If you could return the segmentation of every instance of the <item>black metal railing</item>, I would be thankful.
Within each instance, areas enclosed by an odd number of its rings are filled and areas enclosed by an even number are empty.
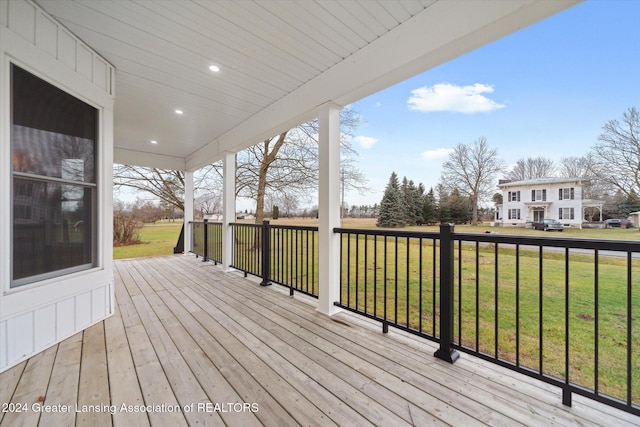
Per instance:
[[[562,388],[564,404],[570,405],[573,392],[640,415],[640,328],[637,324],[640,314],[640,244],[633,242],[512,236],[454,233],[453,226],[444,225],[439,233],[424,233],[408,231],[335,229],[341,235],[341,299],[335,305],[380,321],[384,332],[393,326],[438,342],[437,357],[454,362],[458,351],[466,352]]]
[[[262,278],[261,284],[265,286],[274,283],[289,287],[291,295],[296,291],[315,297],[318,297],[318,248],[317,227],[312,227],[277,225],[271,225],[267,220],[262,224],[231,223],[234,244],[232,267],[245,273],[245,276],[249,274]]]
[[[220,222],[211,222],[206,220],[202,221],[196,221],[190,222],[192,230],[192,251],[197,257],[202,256],[203,262],[209,260],[213,261],[217,264],[222,262],[222,244],[223,240],[222,236],[223,224]]]

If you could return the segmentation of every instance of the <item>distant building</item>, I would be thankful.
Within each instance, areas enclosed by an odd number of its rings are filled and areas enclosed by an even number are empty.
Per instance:
[[[498,185],[503,194],[503,204],[497,206],[496,215],[496,222],[505,226],[525,226],[529,223],[540,221],[545,218],[556,219],[567,227],[582,228],[582,224],[585,220],[585,209],[590,207],[599,209],[599,218],[602,218],[602,208],[604,201],[587,199],[583,198],[584,193],[583,188],[591,182],[584,178],[560,178],[554,177],[517,181],[511,181],[501,180]]]

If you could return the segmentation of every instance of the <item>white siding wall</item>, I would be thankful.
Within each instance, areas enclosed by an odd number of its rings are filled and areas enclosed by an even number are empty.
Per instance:
[[[93,269],[10,289],[11,253],[11,203],[0,203],[0,372],[103,319],[112,314],[114,297],[112,259],[112,191],[114,68],[80,40],[29,0],[0,0],[0,194],[11,194],[10,101],[9,69],[12,62],[90,104],[100,110],[98,158],[98,267]]]

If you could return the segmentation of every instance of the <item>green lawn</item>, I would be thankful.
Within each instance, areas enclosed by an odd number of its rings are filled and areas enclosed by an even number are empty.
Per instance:
[[[176,245],[182,226],[182,222],[178,221],[164,221],[154,224],[145,224],[140,233],[141,244],[122,246],[117,246],[113,248],[114,252],[113,257],[117,259],[134,258],[148,256],[170,255],[173,254],[173,249]]]

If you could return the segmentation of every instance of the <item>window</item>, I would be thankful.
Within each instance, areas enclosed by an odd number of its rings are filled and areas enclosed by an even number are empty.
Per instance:
[[[95,158],[98,128],[98,113],[96,109],[17,66],[11,65],[11,141],[12,163],[12,288],[40,280],[96,266],[97,187]]]
[[[563,188],[559,189],[559,200],[573,200],[575,196],[575,192],[573,187],[569,188]]]
[[[508,219],[521,219],[520,213],[520,209],[509,209],[508,212]]]
[[[514,202],[516,201],[520,201],[520,191],[511,191],[509,192],[508,193],[508,201]]]
[[[571,220],[575,219],[574,214],[574,208],[559,208],[559,219],[562,220]]]
[[[531,193],[531,201],[546,201],[546,189],[541,189],[543,190],[532,190]]]

